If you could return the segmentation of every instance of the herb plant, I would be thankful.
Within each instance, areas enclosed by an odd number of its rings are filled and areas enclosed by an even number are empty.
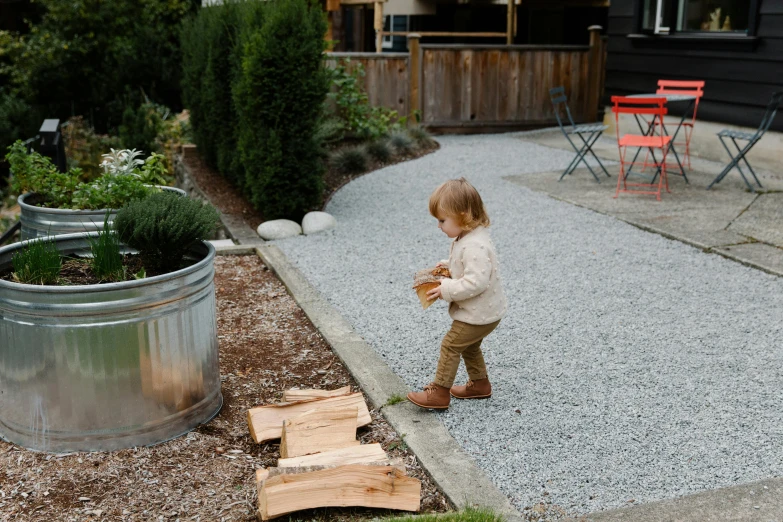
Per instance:
[[[77,168],[72,168],[66,173],[59,172],[49,159],[35,152],[28,153],[22,141],[17,141],[9,150],[6,158],[10,165],[12,174],[12,188],[16,193],[34,192],[44,199],[39,204],[44,207],[57,208],[93,209],[118,208],[135,199],[141,199],[155,191],[147,184],[161,180],[166,181],[162,173],[165,168],[165,159],[162,155],[154,154],[145,161],[139,159],[142,153],[135,150],[113,150],[105,155],[102,163],[103,175],[90,182],[81,182],[82,170]]]
[[[39,239],[29,241],[25,247],[17,252],[12,256],[13,278],[17,282],[25,284],[50,285],[56,284],[59,277],[62,261],[53,239]]]
[[[162,154],[153,152],[145,161],[137,173],[143,183],[153,185],[168,185],[169,181],[168,175],[167,158]]]
[[[219,220],[218,212],[211,205],[161,191],[141,201],[135,201],[120,209],[114,221],[114,227],[123,243],[139,251],[144,266],[149,270],[168,272],[179,269],[189,248],[197,242],[209,238],[216,228]]]
[[[100,279],[104,281],[121,281],[125,279],[125,270],[123,266],[123,258],[121,252],[122,245],[118,235],[108,224],[109,214],[107,213],[104,222],[104,227],[99,233],[97,237],[89,237],[88,240],[91,248],[92,258],[90,263],[93,273]]]

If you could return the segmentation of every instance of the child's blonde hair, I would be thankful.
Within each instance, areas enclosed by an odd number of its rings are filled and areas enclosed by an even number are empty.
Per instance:
[[[489,227],[490,221],[478,191],[463,177],[458,179],[450,180],[440,185],[431,195],[429,201],[429,210],[432,216],[438,219],[449,217],[454,218],[462,229],[472,230],[479,226]]]

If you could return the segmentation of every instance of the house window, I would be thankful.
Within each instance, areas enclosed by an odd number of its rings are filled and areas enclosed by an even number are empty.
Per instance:
[[[642,30],[646,32],[652,32],[656,34],[670,34],[674,32],[735,33],[747,34],[750,27],[750,19],[756,3],[754,0],[642,0],[641,19]]]
[[[408,16],[392,15],[388,15],[384,17],[384,31],[395,32],[406,32],[408,29]],[[382,48],[384,49],[397,50],[405,50],[406,46],[406,38],[403,36],[397,36],[383,35]]]

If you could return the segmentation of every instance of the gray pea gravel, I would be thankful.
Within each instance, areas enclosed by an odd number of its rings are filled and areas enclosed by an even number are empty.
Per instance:
[[[441,339],[451,324],[443,301],[423,312],[411,285],[414,272],[448,256],[449,241],[426,210],[429,194],[441,181],[465,175],[480,191],[492,220],[492,234],[499,253],[502,280],[509,299],[509,314],[483,345],[494,392],[488,401],[453,401],[449,411],[438,414],[453,436],[520,510],[540,502],[557,504],[571,515],[668,498],[783,474],[783,280],[595,213],[550,199],[504,180],[502,176],[564,169],[572,155],[522,141],[513,135],[439,137],[442,148],[432,155],[377,171],[352,182],[337,193],[326,210],[339,220],[336,231],[276,242],[304,274],[412,388],[418,389],[433,378]],[[466,379],[462,368],[457,381]]]

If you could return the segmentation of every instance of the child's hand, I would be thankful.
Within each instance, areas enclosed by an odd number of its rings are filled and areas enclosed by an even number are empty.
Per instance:
[[[429,301],[435,300],[442,297],[441,294],[441,290],[440,286],[439,286],[427,292],[427,297]]]

